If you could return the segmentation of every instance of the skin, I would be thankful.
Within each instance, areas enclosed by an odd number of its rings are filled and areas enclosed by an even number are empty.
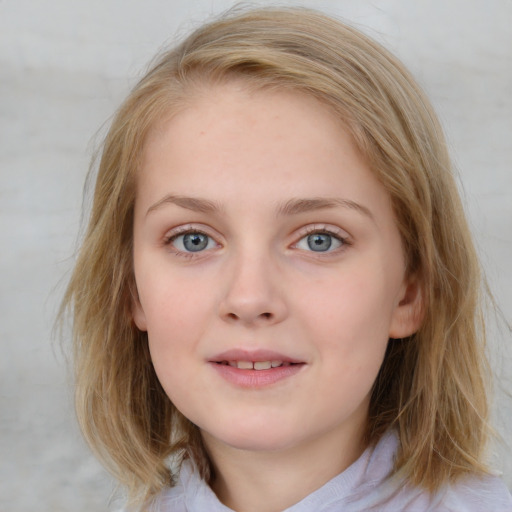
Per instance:
[[[215,470],[214,490],[221,501],[236,511],[279,511],[296,503],[352,464],[365,448],[362,437],[367,420],[370,390],[382,363],[388,339],[408,336],[418,328],[418,294],[415,280],[406,275],[402,246],[388,195],[374,176],[343,125],[317,100],[293,91],[247,91],[242,84],[231,83],[197,94],[182,111],[156,126],[149,136],[138,181],[134,225],[134,266],[138,295],[133,305],[133,318],[139,329],[147,331],[152,359],[157,375],[170,399],[182,413],[200,428]],[[243,387],[226,380],[212,362],[219,353],[234,349],[247,351],[272,350],[302,363],[296,373],[267,386]],[[190,252],[184,244],[184,233],[207,234],[205,250]],[[324,233],[332,245],[326,252],[312,251],[307,238],[312,231]]]

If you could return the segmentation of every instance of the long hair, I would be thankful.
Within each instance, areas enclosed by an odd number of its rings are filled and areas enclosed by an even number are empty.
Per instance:
[[[198,29],[177,46],[162,55],[119,108],[103,145],[90,220],[63,303],[62,311],[70,310],[74,320],[74,356],[76,376],[76,409],[85,437],[103,462],[136,498],[149,499],[174,480],[168,457],[191,457],[207,479],[210,466],[197,429],[177,411],[160,386],[150,360],[146,333],[138,331],[131,318],[131,305],[135,290],[132,259],[133,217],[136,179],[147,134],[162,117],[170,117],[191,102],[197,92],[208,94],[209,85],[241,79],[248,87],[295,90],[312,95],[331,108],[347,127],[377,178],[390,195],[409,273],[418,276],[424,305],[424,320],[418,332],[405,340],[390,340],[383,364],[373,388],[367,432],[367,443],[375,443],[387,429],[395,428],[400,442],[394,471],[401,471],[412,484],[432,491],[468,472],[483,471],[482,456],[487,436],[487,413],[485,339],[481,302],[482,285],[479,266],[457,189],[442,130],[426,97],[399,61],[386,50],[356,29],[314,11],[298,8],[267,8],[232,12]]]

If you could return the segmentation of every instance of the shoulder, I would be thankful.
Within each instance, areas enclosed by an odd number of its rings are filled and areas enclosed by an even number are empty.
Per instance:
[[[176,512],[187,512],[184,493],[180,487],[174,487],[170,488],[167,488],[160,493],[149,506],[139,508],[127,507],[114,511],[116,512],[165,512],[169,511]]]
[[[181,466],[178,479],[175,486],[163,490],[155,499],[151,505],[143,510],[135,510],[127,509],[118,512],[210,512],[225,512],[230,510],[222,505],[206,482],[202,479],[194,466],[190,460],[185,460]]]
[[[396,510],[403,510],[419,512],[512,512],[512,496],[501,479],[491,475],[471,475],[454,484],[448,485],[432,495],[426,491],[406,485],[401,487],[392,496],[388,495],[389,499],[384,506],[375,508],[380,512],[396,512]]]
[[[488,475],[474,476],[468,477],[453,485],[449,486],[441,493],[441,510],[448,512],[512,512],[512,497],[510,493],[502,480],[496,476]]]
[[[467,477],[456,483],[446,486],[434,494],[430,494],[428,491],[411,486],[407,484],[394,482],[392,477],[377,487],[373,492],[369,492],[365,499],[356,503],[360,505],[365,503],[366,507],[354,509],[359,510],[382,512],[411,511],[418,512],[512,512],[512,496],[501,479],[495,476],[488,475],[476,476]]]
[[[461,479],[453,484],[447,485],[432,495],[428,491],[410,485],[401,473],[393,474],[392,469],[394,458],[398,444],[396,433],[392,432],[382,438],[373,451],[368,459],[363,478],[354,494],[353,499],[354,510],[374,510],[380,512],[395,512],[399,510],[419,512],[512,512],[512,496],[502,480],[498,476],[483,474],[473,474]]]
[[[172,487],[168,487],[164,489],[153,499],[149,505],[138,507],[126,507],[114,512],[165,512],[169,511],[176,512],[187,512],[184,484],[182,477],[181,476],[176,485]]]

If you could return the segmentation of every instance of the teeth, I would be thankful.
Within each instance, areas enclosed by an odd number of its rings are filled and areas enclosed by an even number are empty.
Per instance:
[[[253,363],[249,361],[238,361],[237,364],[237,368],[242,369],[253,369]]]
[[[254,365],[254,369],[257,370],[267,370],[271,368],[272,366],[271,361],[262,361],[260,362],[255,362]]]
[[[276,368],[282,366],[290,366],[291,363],[278,360],[268,361],[259,361],[255,362],[247,361],[235,361],[222,361],[221,364],[230,366],[235,368],[242,369],[267,370],[272,368]]]

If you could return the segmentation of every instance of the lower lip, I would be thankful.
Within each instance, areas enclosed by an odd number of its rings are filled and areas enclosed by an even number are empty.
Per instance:
[[[295,375],[303,369],[306,364],[292,364],[288,366],[282,366],[265,370],[256,370],[240,369],[228,365],[215,363],[210,363],[213,367],[220,375],[224,379],[234,385],[243,388],[261,388],[270,386]]]

